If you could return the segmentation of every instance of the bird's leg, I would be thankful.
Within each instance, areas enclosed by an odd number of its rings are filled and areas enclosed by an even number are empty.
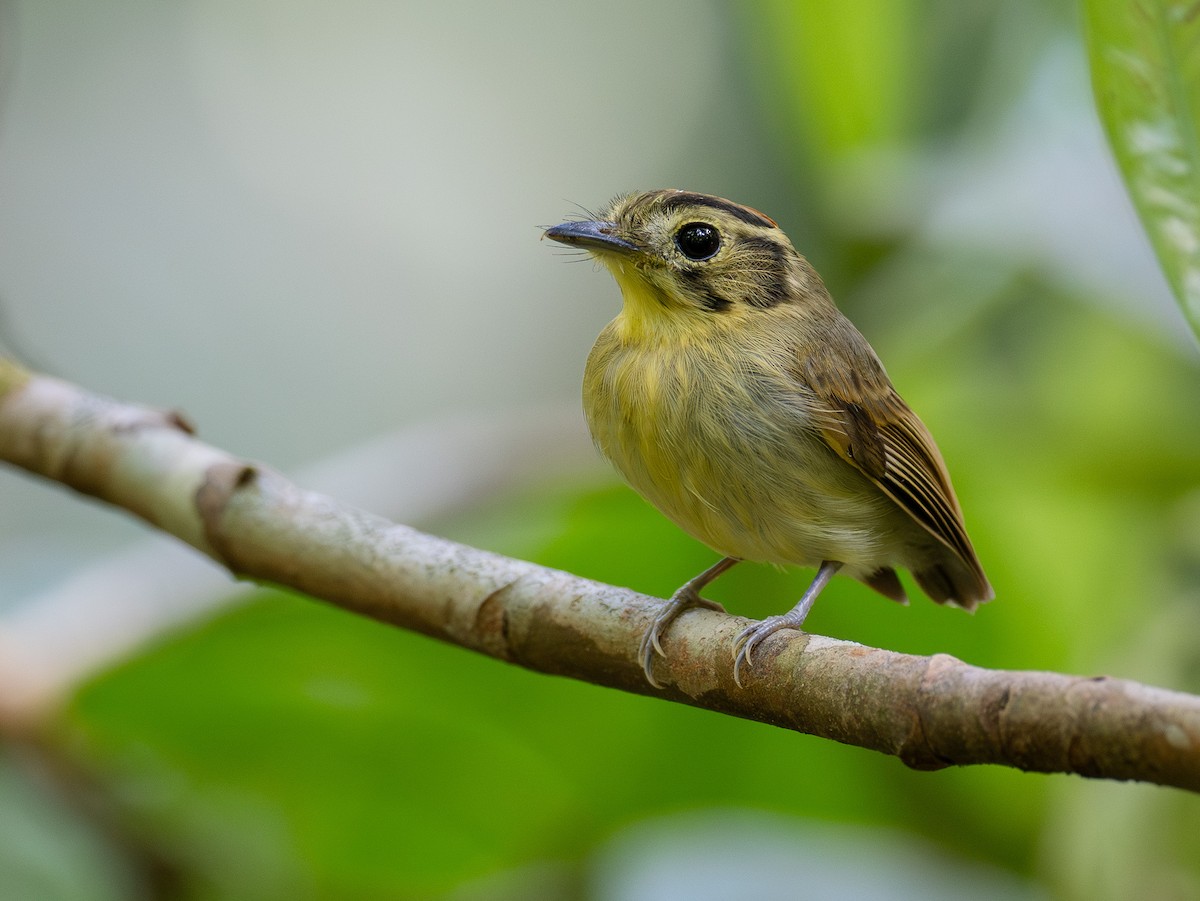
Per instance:
[[[683,585],[659,610],[644,634],[639,649],[639,655],[646,676],[651,685],[657,688],[662,687],[653,676],[653,661],[655,653],[665,656],[661,643],[661,637],[668,627],[679,614],[692,607],[701,607],[724,611],[721,605],[700,597],[699,592],[720,575],[739,562],[739,558],[725,557]]]
[[[752,654],[754,649],[763,639],[780,630],[789,628],[799,630],[817,598],[826,585],[841,567],[843,563],[827,560],[822,563],[809,587],[795,606],[786,614],[769,617],[748,627],[739,634],[733,645],[734,661],[734,678],[736,685],[741,686],[740,671],[743,664],[749,669],[752,665]]]

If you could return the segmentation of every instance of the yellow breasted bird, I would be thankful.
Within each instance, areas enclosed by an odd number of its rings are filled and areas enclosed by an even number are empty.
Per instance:
[[[814,581],[791,611],[748,626],[734,642],[734,678],[739,682],[759,642],[780,629],[799,629],[821,590],[839,570],[891,599],[908,602],[894,567],[907,568],[932,600],[970,610],[995,596],[970,542],[945,464],[928,429],[897,394],[871,346],[834,305],[819,276],[772,219],[753,209],[714,196],[675,190],[658,190],[619,197],[594,221],[572,221],[550,228],[544,236],[590,253],[614,275],[623,295],[623,309],[601,333],[587,360],[583,390],[584,409],[595,444],[635,489],[682,528],[724,557],[681,587],[657,613],[638,651],[647,677],[654,686],[653,659],[672,620],[691,606],[717,607],[698,594],[712,580],[741,560],[818,567]]]

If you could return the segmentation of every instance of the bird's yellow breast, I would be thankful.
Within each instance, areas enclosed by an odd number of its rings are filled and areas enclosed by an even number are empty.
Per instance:
[[[655,317],[653,309],[637,311],[639,301],[656,302],[652,296],[631,298],[627,290],[624,310],[601,334],[588,359],[583,393],[586,418],[597,446],[636,490],[692,535],[725,555],[744,559],[806,565],[834,558],[853,566],[858,560],[875,559],[890,539],[886,521],[891,507],[865,477],[844,464],[813,430],[809,415],[811,398],[788,372],[789,347],[776,333],[755,331],[755,325],[720,317],[704,316],[705,327],[672,328],[680,317]]]

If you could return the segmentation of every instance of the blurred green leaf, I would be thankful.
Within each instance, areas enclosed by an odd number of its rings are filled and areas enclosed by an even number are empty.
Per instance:
[[[317,897],[393,898],[399,885],[421,897],[485,872],[572,848],[576,803],[559,764],[521,724],[538,701],[559,706],[536,688],[554,683],[302,600],[274,594],[133,660],[82,691],[64,725],[63,739],[125,811],[134,833],[153,845],[211,897],[267,899]],[[494,680],[480,667],[505,674]]]
[[[1194,330],[1200,336],[1200,3],[1188,0],[1085,0],[1084,9],[1093,86],[1100,114],[1123,177],[1167,278]]]
[[[848,0],[836,4],[815,0],[761,0],[757,3],[733,6],[744,34],[744,55],[760,96],[764,128],[777,134],[780,146],[788,148],[780,174],[802,186],[803,203],[796,203],[798,215],[787,217],[789,233],[810,249],[831,230],[853,232],[845,220],[860,216],[867,194],[874,198],[876,208],[889,205],[898,183],[889,179],[893,167],[882,164],[881,155],[904,149],[914,135],[919,103],[916,11],[914,0]],[[824,224],[807,234],[795,225],[810,217]],[[835,270],[831,248],[826,248],[824,271],[827,277]],[[863,249],[849,246],[837,249],[852,256]],[[771,191],[781,189],[777,176]],[[865,159],[875,160],[876,165],[864,165]]]
[[[908,132],[911,122],[914,64],[915,4],[909,0],[846,0],[837,4],[820,0],[766,0],[754,6],[756,28],[764,42],[761,59],[774,64],[776,114],[793,123],[805,123],[821,157],[841,157],[881,144],[897,142]]]

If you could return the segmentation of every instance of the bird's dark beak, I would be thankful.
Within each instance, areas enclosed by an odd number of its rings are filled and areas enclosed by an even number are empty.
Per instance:
[[[631,242],[616,236],[614,224],[606,221],[581,221],[564,223],[545,230],[544,236],[561,243],[591,250],[613,252],[626,254],[634,252],[640,249]]]

